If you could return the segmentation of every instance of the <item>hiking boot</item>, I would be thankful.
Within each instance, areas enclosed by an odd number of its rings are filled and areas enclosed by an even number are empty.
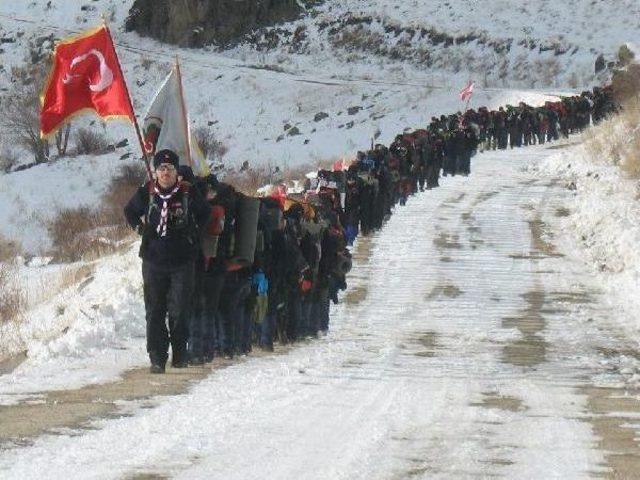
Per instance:
[[[187,368],[188,366],[188,362],[185,360],[179,359],[177,360],[173,360],[172,363],[172,367],[175,368]]]
[[[165,367],[164,365],[156,364],[152,364],[150,368],[150,373],[153,374],[164,374],[165,372]]]
[[[161,374],[165,373],[166,356],[163,356],[155,352],[149,352],[149,358],[151,365],[150,369],[150,373],[155,374]]]
[[[205,361],[203,357],[194,357],[189,360],[189,365],[196,366],[200,366],[204,365]]]
[[[188,365],[188,361],[186,352],[179,350],[178,351],[174,351],[172,355],[172,367],[175,368],[186,368]]]

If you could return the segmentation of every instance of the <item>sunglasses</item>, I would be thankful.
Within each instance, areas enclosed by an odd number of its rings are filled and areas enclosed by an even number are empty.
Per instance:
[[[156,169],[156,171],[165,171],[172,172],[176,170],[176,169],[173,165],[169,164],[160,164]]]

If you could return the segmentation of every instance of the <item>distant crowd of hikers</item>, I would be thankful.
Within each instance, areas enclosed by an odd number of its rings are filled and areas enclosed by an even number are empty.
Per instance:
[[[440,176],[470,175],[472,157],[479,150],[504,149],[550,142],[597,123],[617,109],[610,87],[597,88],[535,108],[524,103],[495,110],[484,108],[433,118],[426,128],[397,135],[389,147],[379,144],[367,151],[360,151],[352,163],[336,162],[332,170],[323,170],[307,175],[304,192],[289,193],[284,185],[276,186],[270,194],[260,197],[247,196],[213,175],[197,179],[172,150],[159,150],[152,159],[156,177],[139,188],[124,209],[128,223],[142,235],[141,252],[147,332],[147,345],[152,373],[164,373],[171,345],[173,368],[201,365],[220,355],[226,358],[248,354],[254,345],[271,352],[276,341],[284,344],[325,334],[329,330],[331,302],[338,303],[338,291],[346,289],[346,276],[352,266],[350,249],[356,237],[380,229],[396,204],[404,205],[411,194],[439,186]]]

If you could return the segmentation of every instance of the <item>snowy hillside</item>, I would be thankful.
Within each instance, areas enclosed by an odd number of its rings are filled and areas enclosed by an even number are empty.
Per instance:
[[[376,132],[380,133],[379,141],[387,143],[400,131],[422,125],[433,115],[462,109],[455,92],[467,81],[468,73],[453,75],[445,70],[427,70],[407,63],[352,62],[341,59],[339,52],[322,51],[322,41],[318,41],[318,49],[303,55],[289,55],[285,47],[269,53],[286,59],[281,67],[258,61],[262,53],[244,61],[237,59],[241,48],[229,53],[214,53],[213,49],[199,50],[182,50],[123,32],[122,26],[131,2],[95,1],[88,6],[74,2],[46,2],[42,0],[26,3],[3,3],[0,7],[0,38],[4,39],[0,58],[4,67],[0,78],[6,90],[12,66],[21,66],[33,53],[41,54],[51,47],[53,40],[65,37],[97,23],[102,13],[107,13],[138,115],[142,113],[177,55],[180,59],[191,118],[195,126],[208,126],[227,148],[225,164],[238,165],[246,160],[252,165],[279,166],[284,169],[297,165],[315,165],[321,161],[351,155],[368,145]],[[0,201],[0,218],[4,226],[1,233],[22,243],[27,252],[43,254],[49,247],[45,225],[65,202],[49,182],[43,185],[43,174],[62,181],[66,167],[72,182],[84,182],[88,187],[69,202],[89,205],[102,195],[106,168],[121,165],[120,157],[127,154],[137,155],[137,143],[131,126],[115,122],[108,124],[106,131],[113,144],[127,137],[129,146],[95,160],[100,168],[86,167],[82,158],[69,160],[56,167],[54,175],[46,166],[1,178],[6,193]],[[537,91],[478,89],[473,104],[493,106],[523,100],[535,103],[544,99]],[[16,152],[16,148],[6,136],[1,149]],[[75,127],[87,125],[93,118],[89,116],[74,123]],[[39,192],[36,197],[13,192],[32,192],[34,184]],[[26,152],[18,150],[25,164],[31,161]],[[319,17],[307,18],[310,30]],[[19,216],[15,211],[16,201],[21,207]]]
[[[640,11],[639,3],[632,1],[617,2],[614,8],[606,2],[575,0],[565,2],[541,1],[494,1],[454,0],[443,2],[346,0],[341,2],[328,2],[315,10],[311,18],[286,27],[268,28],[253,35],[250,43],[237,50],[241,59],[253,49],[252,42],[266,61],[297,69],[304,68],[305,57],[330,59],[336,55],[343,64],[352,64],[355,73],[362,64],[375,65],[378,71],[390,70],[402,63],[411,65],[422,71],[442,70],[450,74],[469,73],[485,87],[513,87],[517,85],[529,88],[569,86],[576,88],[598,81],[594,75],[594,61],[601,53],[607,61],[613,61],[619,46],[633,39],[638,30],[636,17]],[[298,54],[287,59],[286,53]]]

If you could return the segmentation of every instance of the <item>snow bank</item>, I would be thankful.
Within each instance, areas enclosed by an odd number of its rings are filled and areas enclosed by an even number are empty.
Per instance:
[[[126,253],[105,257],[94,265],[95,271],[83,281],[67,289],[28,313],[17,331],[7,332],[12,336],[3,338],[3,342],[12,344],[16,349],[25,350],[27,359],[10,375],[0,376],[0,404],[16,402],[29,392],[40,391],[45,386],[51,390],[71,388],[93,383],[101,383],[116,378],[122,371],[147,362],[145,343],[145,321],[140,264],[137,254],[139,243],[135,243]]]
[[[627,177],[611,158],[594,159],[583,145],[578,145],[546,158],[543,162],[529,166],[539,175],[564,182],[567,188],[566,212],[559,212],[555,220],[565,237],[573,246],[565,251],[575,251],[579,258],[589,263],[594,274],[609,293],[625,306],[619,317],[629,333],[637,338],[640,331],[640,318],[636,314],[640,309],[640,205],[638,201],[638,180]]]

